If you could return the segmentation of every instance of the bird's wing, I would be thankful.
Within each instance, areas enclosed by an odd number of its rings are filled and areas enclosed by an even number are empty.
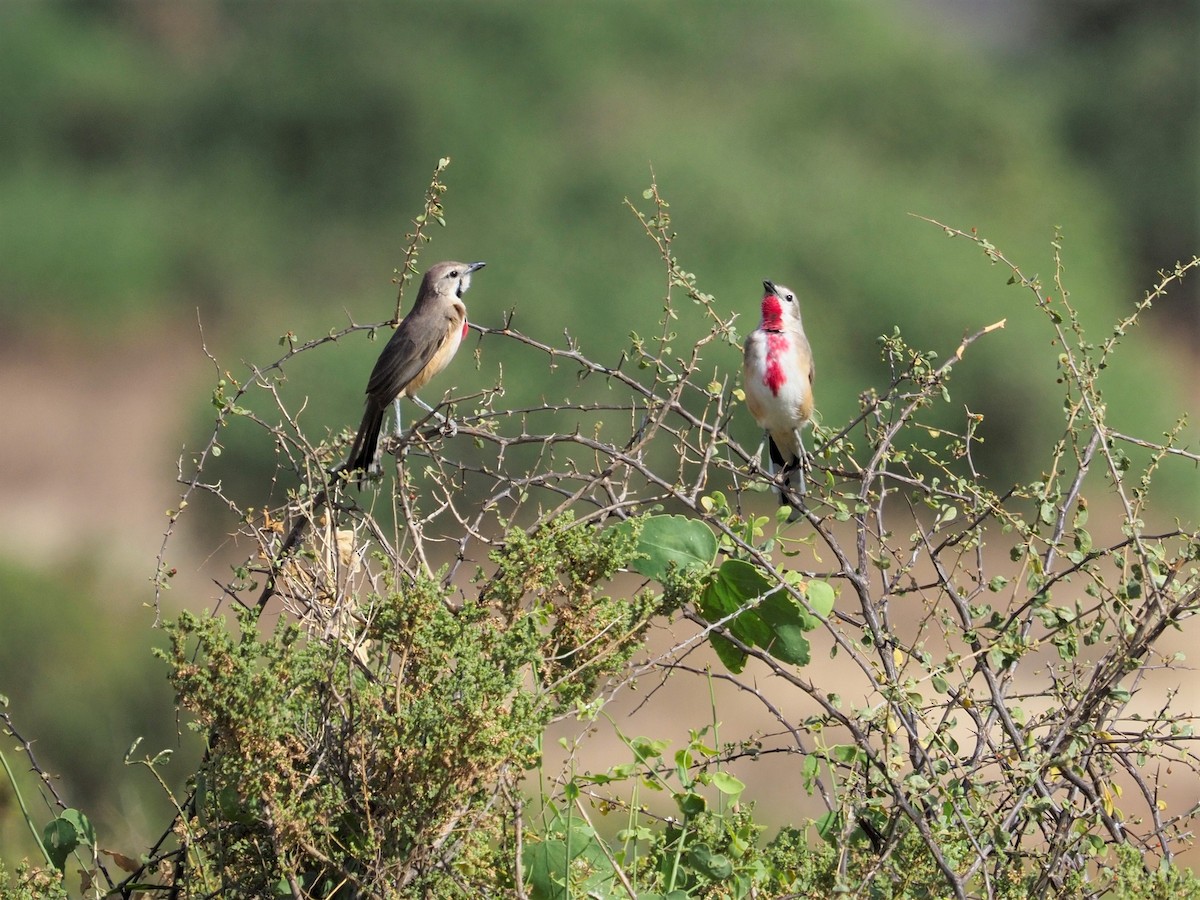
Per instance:
[[[431,320],[423,316],[421,321],[416,321],[410,316],[403,321],[381,353],[371,374],[366,391],[371,398],[384,405],[395,399],[426,366],[435,355],[448,335],[449,317],[439,316]]]
[[[807,373],[809,386],[811,387],[815,379],[815,365],[811,347],[806,335],[802,332],[799,336],[800,345],[800,349],[803,355],[807,357],[808,364]]]

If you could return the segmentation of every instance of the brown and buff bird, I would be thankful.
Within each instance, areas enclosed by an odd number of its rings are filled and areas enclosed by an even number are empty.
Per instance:
[[[787,490],[779,489],[780,500],[794,510],[788,521],[795,521],[804,511],[798,497],[806,494],[804,446],[801,431],[813,414],[813,391],[814,367],[810,345],[803,328],[798,300],[793,291],[766,279],[763,283],[766,292],[761,301],[761,323],[747,338],[744,347],[744,385],[747,406],[758,425],[766,431],[773,474],[776,466],[780,467]]]
[[[465,263],[449,261],[436,264],[425,273],[415,302],[380,354],[368,381],[366,407],[361,424],[347,460],[337,470],[357,474],[360,487],[365,476],[377,473],[376,453],[385,413],[389,405],[395,404],[395,432],[401,434],[400,398],[407,396],[429,413],[435,411],[415,394],[434,376],[443,370],[454,356],[467,332],[467,313],[463,298],[470,285],[472,274],[485,266],[484,262]]]

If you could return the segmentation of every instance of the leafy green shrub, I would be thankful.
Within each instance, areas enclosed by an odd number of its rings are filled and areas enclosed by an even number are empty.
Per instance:
[[[196,878],[237,896],[260,896],[274,891],[282,876],[295,893],[328,895],[349,885],[368,891],[380,884],[415,892],[454,891],[446,861],[481,852],[473,837],[502,832],[503,816],[494,792],[515,791],[523,773],[537,765],[539,740],[551,716],[571,707],[602,675],[622,667],[636,636],[657,608],[587,597],[629,558],[631,543],[604,533],[575,529],[567,515],[533,534],[513,533],[493,558],[498,567],[475,601],[451,610],[443,588],[435,579],[403,579],[385,571],[382,594],[362,595],[333,635],[282,623],[268,638],[260,637],[254,611],[241,612],[237,634],[230,634],[223,619],[185,614],[170,625],[172,680],[197,729],[208,735],[209,757],[199,777],[194,842],[206,849]],[[554,614],[553,602],[570,599],[570,614]],[[540,685],[527,684],[531,671],[540,675]]]

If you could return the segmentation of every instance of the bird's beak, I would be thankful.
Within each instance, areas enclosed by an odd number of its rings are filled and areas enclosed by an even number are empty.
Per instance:
[[[764,280],[763,283],[765,290],[769,293],[775,293],[776,288],[773,282],[769,280]]]
[[[487,262],[479,261],[478,262],[474,262],[468,265],[466,271],[469,274],[474,272],[485,267],[486,263]]]

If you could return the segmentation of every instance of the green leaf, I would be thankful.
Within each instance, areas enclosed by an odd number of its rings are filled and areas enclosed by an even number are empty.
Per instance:
[[[699,604],[702,615],[710,622],[720,621],[739,612],[764,595],[773,590],[779,590],[778,586],[771,583],[757,567],[743,560],[729,559],[724,562],[701,594]],[[737,639],[750,646],[766,647],[772,637],[771,629],[751,610],[735,617],[727,626]]]
[[[711,529],[701,521],[677,515],[647,516],[639,521],[641,528],[637,548],[638,556],[629,565],[642,576],[662,582],[672,564],[684,570],[705,569],[711,567],[717,553],[717,540]],[[619,524],[613,528],[632,532],[636,524],[633,519]]]
[[[640,760],[655,758],[661,757],[670,742],[660,739],[655,739],[639,736],[629,740],[629,746],[637,755]]]
[[[710,643],[717,656],[730,672],[734,674],[740,674],[743,670],[748,657],[730,641],[721,634],[714,633],[709,636]]]
[[[804,589],[804,595],[812,609],[823,617],[827,618],[833,610],[836,595],[833,587],[826,582],[811,580],[806,585]]]
[[[1090,553],[1092,549],[1093,545],[1092,539],[1088,531],[1080,527],[1077,530],[1074,539],[1074,543],[1077,550],[1084,554]]]
[[[837,811],[828,811],[815,820],[814,824],[820,837],[829,844],[836,844],[840,830],[839,816]]]
[[[801,771],[802,778],[806,791],[811,795],[813,785],[819,773],[820,759],[816,754],[811,753],[806,755],[802,764]]]
[[[808,665],[810,658],[810,645],[803,633],[816,627],[819,622],[800,607],[794,598],[781,590],[768,596],[757,609],[758,614],[771,630],[771,638],[764,647],[775,658],[787,663],[798,666]]]
[[[676,793],[675,798],[677,804],[682,813],[689,818],[703,813],[707,806],[707,801],[704,796],[689,790],[688,792]]]
[[[65,864],[70,855],[80,844],[80,834],[74,823],[61,815],[47,824],[43,830],[42,843],[53,865],[61,871],[65,871]]]
[[[811,646],[803,634],[817,627],[821,622],[805,609],[777,583],[756,566],[744,560],[727,559],[706,586],[698,601],[700,612],[710,622],[725,621],[730,633],[744,644],[762,648],[781,661],[796,665],[806,665],[811,659]],[[825,582],[810,581],[805,588],[806,597],[817,612],[826,616],[833,610],[834,589]],[[746,656],[729,642],[718,635],[713,635],[711,642],[719,658],[734,674],[743,670]]]
[[[833,745],[828,750],[828,755],[830,759],[849,765],[854,765],[866,761],[867,757],[866,752],[856,745],[850,744],[845,745]]]
[[[573,824],[566,840],[552,840],[528,845],[522,855],[532,887],[531,896],[537,900],[567,900],[574,895],[567,885],[568,871],[572,868],[590,873],[586,879],[574,885],[580,896],[590,896],[593,890],[612,881],[614,872],[598,836],[587,825]],[[552,824],[559,827],[566,823],[557,816]],[[585,860],[587,865],[572,866],[574,860]]]
[[[702,843],[693,845],[689,852],[689,858],[693,867],[710,879],[721,881],[733,875],[733,865],[724,854],[714,853],[708,845]]]
[[[729,795],[738,795],[745,789],[746,785],[737,778],[725,772],[715,772],[711,777],[713,785],[722,793]]]
[[[82,812],[76,809],[70,808],[61,813],[60,818],[71,823],[75,830],[81,844],[90,848],[96,846],[96,834],[91,822]]]
[[[523,855],[523,862],[530,881],[532,900],[567,900],[568,892],[565,880],[567,872],[567,854],[565,842],[555,840],[529,844],[525,848]]]

